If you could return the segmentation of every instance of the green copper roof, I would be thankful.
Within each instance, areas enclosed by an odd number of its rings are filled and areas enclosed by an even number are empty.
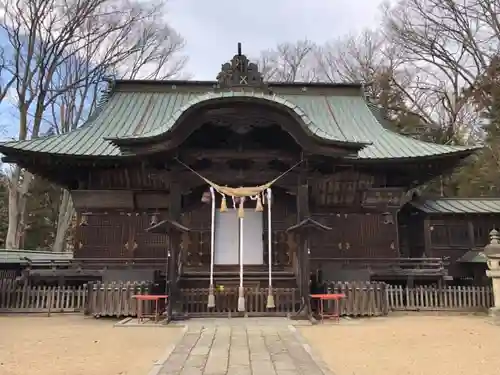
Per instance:
[[[484,253],[484,252],[476,250],[468,250],[463,256],[458,259],[457,258],[457,262],[464,263],[469,263],[486,264],[488,260],[488,258]]]
[[[25,250],[12,250],[0,249],[0,263],[7,263],[26,264],[30,260],[69,260],[73,259],[73,254],[69,252],[60,253],[56,253],[47,251]]]
[[[429,214],[500,214],[500,198],[439,198],[437,199],[410,202],[413,206],[422,211]]]
[[[204,101],[219,98],[239,96],[253,97],[274,102],[294,111],[296,115],[300,117],[310,133],[327,141],[368,144],[358,154],[358,159],[395,159],[434,156],[455,153],[470,153],[475,147],[460,147],[431,144],[400,135],[384,128],[367,104],[360,91],[353,91],[343,94],[346,90],[337,92],[331,90],[289,91],[273,95],[249,92],[224,92],[220,93],[194,92],[190,92],[184,87],[180,90],[171,82],[165,81],[162,90],[116,89],[98,114],[81,128],[66,134],[41,138],[27,141],[16,141],[0,144],[0,152],[10,156],[18,151],[81,156],[100,156],[117,157],[121,156],[120,149],[112,143],[110,139],[123,138],[137,138],[153,136],[169,131],[183,112],[192,106]],[[134,87],[141,87],[136,82]],[[121,86],[127,86],[122,81]]]
[[[308,113],[304,112],[293,100],[282,95],[271,95],[260,92],[247,91],[243,92],[225,91],[216,93],[210,92],[193,97],[190,101],[176,109],[164,123],[158,127],[146,127],[139,123],[140,131],[134,130],[133,134],[128,133],[122,136],[115,137],[115,139],[131,139],[155,137],[171,130],[186,111],[193,107],[211,102],[222,101],[229,98],[254,99],[263,102],[269,102],[280,105],[292,111],[310,134],[323,140],[340,142],[361,143],[371,143],[368,141],[348,140],[344,137],[321,127],[316,124],[316,122],[312,121]]]

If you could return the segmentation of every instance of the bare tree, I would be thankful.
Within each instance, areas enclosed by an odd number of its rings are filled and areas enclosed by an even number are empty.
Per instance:
[[[415,70],[418,80],[414,82],[413,92],[408,95],[414,98],[414,104],[429,123],[440,124],[444,140],[452,141],[455,134],[473,134],[480,125],[478,114],[474,109],[470,99],[470,89],[474,87],[478,77],[487,69],[491,61],[500,52],[500,43],[499,24],[500,0],[466,0],[462,1],[448,0],[404,0],[392,8],[386,8],[385,29],[387,38],[404,53],[405,63]]]
[[[332,41],[328,42],[316,49],[315,56],[317,67],[317,75],[324,82],[356,82],[363,83],[365,87],[365,92],[371,101],[379,105],[387,117],[397,122],[399,117],[404,116],[407,123],[410,115],[413,117],[414,122],[421,123],[422,119],[407,106],[403,97],[402,89],[408,87],[413,75],[403,64],[399,51],[394,46],[390,44],[381,32],[374,30],[365,30],[358,34],[345,36]],[[399,120],[398,127],[402,124]]]
[[[142,74],[140,67],[147,67],[150,71],[143,74],[147,77],[163,77],[177,73],[182,66],[183,58],[173,63],[173,59],[165,58],[164,54],[173,57],[182,46],[181,38],[167,27],[154,28],[162,23],[165,1],[117,0],[0,0],[1,26],[7,37],[9,51],[6,60],[14,78],[12,85],[15,89],[16,109],[19,120],[19,141],[38,137],[43,127],[52,125],[46,119],[51,118],[55,129],[59,132],[69,131],[82,123],[95,106],[96,94],[103,75],[111,73],[136,77]],[[9,226],[6,241],[7,248],[18,248],[24,229],[27,196],[33,177],[29,172],[15,166],[10,179],[9,188]],[[72,210],[61,205],[61,213],[65,215]],[[61,223],[68,221],[61,218]],[[57,107],[58,115],[54,116]],[[160,67],[154,64],[160,62]]]
[[[0,103],[2,102],[15,81],[15,77],[7,64],[5,57],[4,48],[0,47]]]
[[[101,91],[106,90],[105,81],[110,73],[123,79],[166,79],[174,77],[179,74],[185,64],[186,60],[183,56],[178,55],[184,45],[181,37],[165,23],[161,23],[156,20],[143,20],[134,25],[129,34],[129,42],[139,47],[136,51],[113,66],[109,66],[106,55],[102,56],[100,61],[95,58],[94,49],[102,47],[88,44],[85,50],[69,59],[58,69],[58,81],[64,81],[71,82],[83,79],[85,84],[65,90],[50,107],[50,124],[57,133],[64,133],[75,129],[97,110]],[[62,188],[57,227],[52,251],[59,252],[64,250],[66,237],[74,214],[70,193]],[[104,41],[106,45],[114,45],[113,39]],[[96,65],[101,65],[102,69],[95,70]]]
[[[269,81],[284,82],[311,82],[316,80],[314,57],[314,52],[316,45],[311,41],[305,39],[292,43],[288,42],[279,44],[276,49],[272,49],[262,52],[259,61],[259,67],[265,80]]]

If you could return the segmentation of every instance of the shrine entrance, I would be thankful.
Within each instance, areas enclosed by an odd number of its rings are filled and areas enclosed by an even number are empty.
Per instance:
[[[215,221],[215,237],[214,260],[214,265],[238,265],[240,262],[240,229],[239,231],[240,220],[233,210],[228,212],[216,212]],[[264,265],[263,225],[263,213],[250,209],[245,209],[243,221],[243,256],[242,260],[244,265]]]

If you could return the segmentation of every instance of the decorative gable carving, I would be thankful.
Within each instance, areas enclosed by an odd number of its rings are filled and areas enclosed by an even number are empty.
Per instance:
[[[231,61],[222,65],[221,70],[217,77],[218,84],[220,88],[253,87],[266,88],[261,73],[259,72],[257,64],[250,62],[246,56],[241,53],[241,43],[238,43],[238,53],[233,57]]]

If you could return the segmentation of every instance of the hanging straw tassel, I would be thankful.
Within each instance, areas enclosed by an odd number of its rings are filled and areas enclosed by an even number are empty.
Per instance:
[[[207,307],[210,308],[214,308],[215,306],[215,302],[214,287],[212,283],[209,287],[209,291]]]
[[[223,193],[222,198],[220,210],[220,212],[226,212],[228,210],[227,206],[227,202],[226,197]]]
[[[240,199],[238,211],[238,218],[243,218],[244,216],[244,199],[242,196]]]
[[[238,309],[239,312],[244,312],[245,310],[245,302],[244,291],[244,287],[239,287],[238,307]]]
[[[272,309],[275,308],[274,296],[273,296],[272,292],[272,288],[269,288],[269,292],[268,292],[266,308],[268,309]]]
[[[258,212],[263,212],[264,208],[263,209],[262,199],[260,194],[258,194],[257,197],[257,199],[255,211]]]

